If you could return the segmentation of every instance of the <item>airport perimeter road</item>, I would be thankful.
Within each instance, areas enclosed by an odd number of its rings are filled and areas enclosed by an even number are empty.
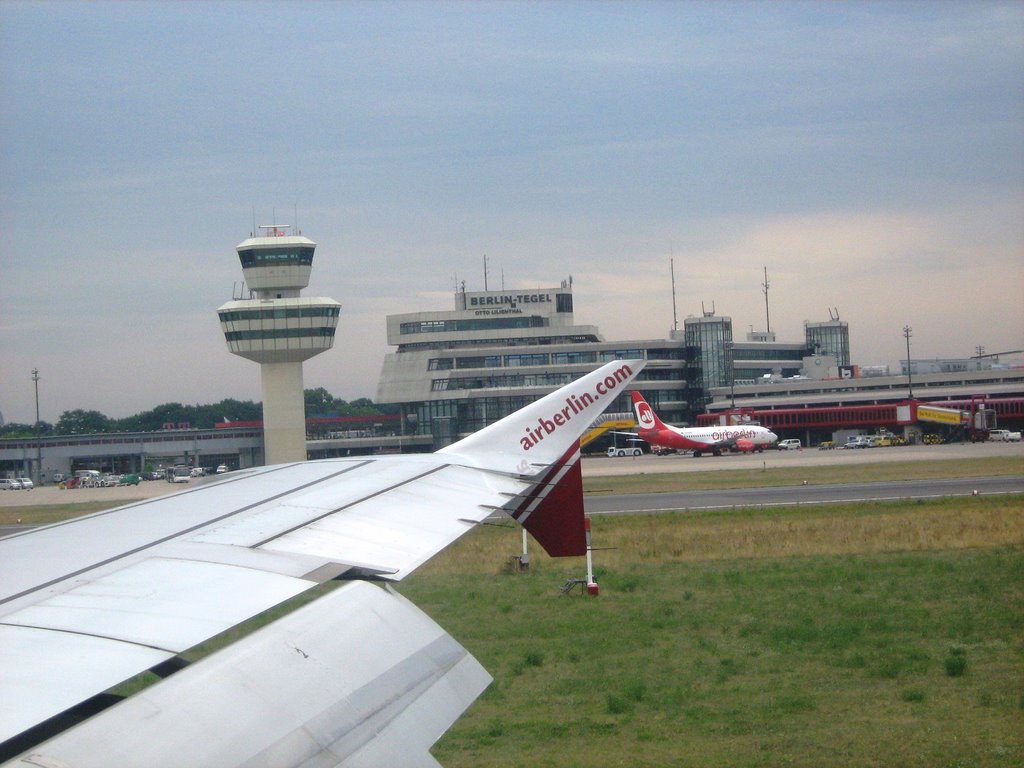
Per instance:
[[[642,494],[608,495],[589,493],[586,498],[587,514],[728,508],[743,506],[765,506],[929,498],[972,495],[976,490],[980,495],[1024,493],[1024,443],[981,443],[888,448],[784,451],[772,450],[763,453],[694,457],[687,455],[630,457],[626,458],[588,457],[583,462],[583,477],[637,475],[672,472],[705,472],[726,470],[818,467],[912,461],[955,460],[1015,456],[1021,459],[1021,475],[933,480],[913,480],[871,483],[770,487]]]
[[[963,496],[971,496],[976,492],[983,496],[1024,493],[1024,475],[933,480],[910,480],[894,482],[771,487],[661,493],[610,495],[588,494],[586,498],[586,512],[590,515],[713,509],[807,504],[850,503],[886,500],[905,500]]]
[[[202,482],[209,482],[214,477],[193,479],[189,484],[177,484],[160,480],[143,482],[136,486],[131,485],[93,488],[62,489],[52,485],[37,487],[29,491],[17,490],[0,492],[0,507],[52,505],[71,504],[87,502],[107,502],[111,508],[132,502],[164,495],[194,487]]]
[[[832,450],[804,449],[796,451],[769,450],[762,453],[742,454],[728,454],[718,457],[707,455],[697,458],[690,455],[655,456],[648,454],[639,457],[609,458],[602,456],[590,456],[583,458],[582,469],[584,477],[619,475],[632,475],[663,472],[699,472],[744,469],[775,469],[799,466],[819,466],[865,464],[893,461],[959,460],[981,458],[1015,456],[1020,458],[1022,474],[1024,471],[1024,443],[985,443],[973,444],[928,445],[861,449],[836,449]]]

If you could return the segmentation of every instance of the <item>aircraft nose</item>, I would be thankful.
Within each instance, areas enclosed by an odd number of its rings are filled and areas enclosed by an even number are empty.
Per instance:
[[[769,431],[768,435],[769,437],[769,441],[775,443],[773,442],[777,442],[778,438],[776,434],[773,432]]]

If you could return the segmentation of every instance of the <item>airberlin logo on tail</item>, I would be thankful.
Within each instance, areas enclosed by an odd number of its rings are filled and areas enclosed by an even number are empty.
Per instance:
[[[655,426],[655,421],[651,407],[647,402],[640,402],[636,404],[637,419],[641,427],[648,429],[653,429]]]
[[[633,373],[632,369],[626,364],[595,384],[594,392],[586,392],[579,394],[572,393],[566,398],[564,407],[547,418],[539,417],[535,425],[528,425],[525,430],[527,434],[519,439],[523,449],[527,451],[538,444],[546,437],[567,423],[576,415],[583,413],[593,404],[616,389],[620,383],[630,379]]]

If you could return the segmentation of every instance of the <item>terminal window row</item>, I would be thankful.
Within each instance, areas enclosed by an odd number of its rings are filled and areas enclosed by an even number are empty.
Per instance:
[[[549,353],[529,353],[506,355],[494,355],[467,357],[449,357],[431,358],[428,362],[428,370],[458,370],[505,367],[510,368],[555,365],[594,364],[620,359],[644,359],[644,351],[637,349],[626,350],[553,352]]]
[[[804,348],[786,350],[782,349],[758,349],[754,350],[736,346],[733,352],[734,359],[739,363],[741,361],[796,361],[801,360],[808,354],[808,350]]]
[[[452,350],[467,347],[477,348],[490,347],[548,346],[591,343],[599,341],[595,336],[573,334],[565,336],[533,336],[524,338],[510,337],[491,339],[470,338],[464,339],[446,339],[442,341],[422,342],[415,342],[403,341],[397,348],[397,352],[401,353],[428,349],[437,350],[441,349]]]
[[[487,318],[483,319],[435,320],[401,323],[399,331],[401,335],[426,333],[457,332],[498,329],[535,328],[548,326],[548,319],[541,316],[519,316],[511,317]]]
[[[501,387],[518,387],[559,386],[570,383],[574,378],[572,374],[546,374],[526,375],[513,375],[468,378],[438,379],[432,380],[432,391],[443,391],[465,389],[479,389]]]

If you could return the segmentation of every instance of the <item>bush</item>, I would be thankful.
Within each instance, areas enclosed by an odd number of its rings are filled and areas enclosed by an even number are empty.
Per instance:
[[[632,710],[633,704],[628,698],[620,694],[614,693],[609,693],[606,700],[608,713],[613,715],[626,714]]]
[[[947,676],[954,677],[959,677],[965,674],[967,663],[965,650],[960,647],[955,647],[950,649],[950,653],[945,660],[945,669]]]
[[[538,651],[532,650],[531,651],[527,651],[524,657],[524,663],[528,666],[535,667],[539,667],[543,666],[544,660],[544,654]]]

